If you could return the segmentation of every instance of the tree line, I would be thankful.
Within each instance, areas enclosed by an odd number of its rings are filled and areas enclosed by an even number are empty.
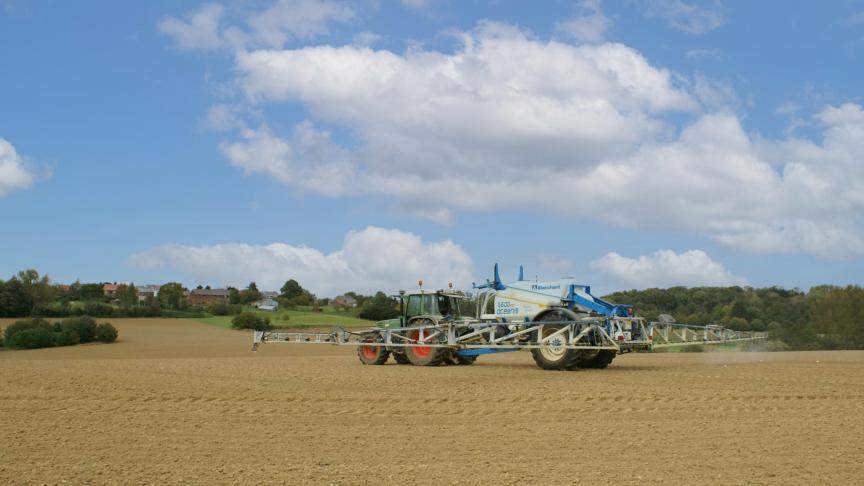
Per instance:
[[[719,324],[735,330],[754,331],[768,331],[771,338],[784,343],[790,349],[802,350],[815,349],[864,349],[864,289],[858,286],[843,287],[825,285],[813,287],[807,292],[796,289],[786,289],[779,287],[760,288],[738,287],[677,287],[616,292],[603,297],[612,302],[633,305],[638,314],[649,320],[657,320],[660,314],[669,314],[678,322],[698,325]]]

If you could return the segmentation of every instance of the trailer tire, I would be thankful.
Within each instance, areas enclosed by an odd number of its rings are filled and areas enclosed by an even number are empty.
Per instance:
[[[556,338],[539,347],[531,350],[532,356],[536,364],[541,368],[547,370],[567,370],[576,367],[578,362],[578,351],[566,348],[566,340]],[[574,320],[578,317],[573,312],[566,309],[557,309],[538,315],[535,319],[535,323],[550,322],[558,322],[568,320]],[[544,338],[557,332],[567,325],[552,324],[544,327],[541,335],[534,334],[533,343],[539,343]]]
[[[390,353],[384,346],[368,346],[360,345],[357,349],[358,357],[362,364],[367,365],[382,365],[386,363],[389,357]],[[376,333],[371,333],[361,337],[361,342],[376,343],[384,343],[384,340],[380,334]]]
[[[408,358],[404,352],[397,352],[393,351],[392,355],[397,364],[404,365],[409,365],[412,363],[411,362]]]
[[[449,350],[449,352],[444,353],[443,361],[445,365],[459,365],[458,357],[455,350]]]
[[[476,361],[478,357],[479,356],[462,356],[457,354],[457,364],[461,366],[468,366],[473,365]]]
[[[446,355],[450,352],[449,348],[426,346],[413,346],[411,347],[405,347],[405,355],[411,363],[416,366],[437,366],[443,363]],[[408,331],[407,335],[410,339],[417,340],[421,340],[421,333],[426,333],[430,331],[426,330],[419,330]],[[431,344],[439,344],[441,340],[439,335],[430,339],[423,338],[423,342]],[[420,326],[427,326],[433,324],[431,320],[417,320],[413,324]]]
[[[579,360],[577,363],[577,367],[581,368],[596,369],[605,369],[614,359],[616,355],[616,351],[606,350],[602,350],[595,356],[588,359]]]

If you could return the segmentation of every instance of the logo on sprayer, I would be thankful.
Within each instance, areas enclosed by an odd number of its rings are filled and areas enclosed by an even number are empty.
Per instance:
[[[531,289],[534,290],[542,290],[561,289],[560,284],[532,284]]]

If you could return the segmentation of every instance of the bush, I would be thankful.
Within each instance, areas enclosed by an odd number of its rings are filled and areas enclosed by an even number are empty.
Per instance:
[[[14,333],[8,340],[8,347],[15,349],[31,349],[51,347],[55,345],[55,336],[49,327],[42,327],[25,329]]]
[[[41,329],[51,332],[53,327],[45,320],[41,318],[29,318],[25,319],[19,320],[10,325],[5,328],[4,333],[5,340],[10,347],[11,347],[12,338],[18,333],[28,330]]]
[[[80,337],[77,331],[69,329],[54,333],[55,340],[54,343],[55,346],[69,346],[76,345],[80,343]]]
[[[239,314],[241,309],[241,305],[233,305],[226,302],[214,302],[207,306],[207,311],[213,315],[224,316]]]
[[[114,326],[109,323],[103,323],[96,326],[95,339],[101,342],[107,343],[111,343],[117,340],[118,332]]]
[[[101,317],[108,317],[113,315],[114,311],[114,307],[108,304],[101,303],[97,302],[89,302],[84,305],[83,312],[85,315]]]
[[[95,339],[96,327],[96,322],[92,317],[86,316],[65,319],[60,323],[63,331],[73,331],[77,332],[81,343],[91,342]]]
[[[261,331],[273,329],[269,317],[261,317],[251,312],[245,312],[238,315],[232,319],[232,327],[236,329],[252,329]]]

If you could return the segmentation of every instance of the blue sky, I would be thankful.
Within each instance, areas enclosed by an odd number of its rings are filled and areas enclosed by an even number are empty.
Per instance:
[[[522,263],[531,277],[574,276],[604,291],[655,286],[740,284],[805,288],[822,283],[861,284],[864,273],[864,114],[860,80],[864,78],[864,2],[752,2],[669,0],[595,2],[300,0],[237,2],[74,2],[5,0],[0,9],[0,277],[33,266],[58,281],[181,281],[187,284],[243,285],[254,279],[271,288],[293,277],[325,296],[352,289],[392,291],[421,279],[436,287],[453,280],[459,287],[486,278],[497,261],[511,277]]]

